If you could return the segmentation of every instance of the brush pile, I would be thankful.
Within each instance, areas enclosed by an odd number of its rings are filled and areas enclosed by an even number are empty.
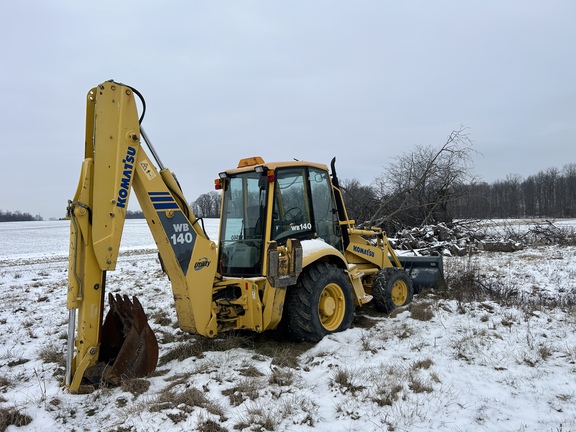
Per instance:
[[[389,241],[395,250],[406,251],[412,251],[417,255],[427,256],[428,255],[461,256],[478,253],[482,251],[499,252],[515,252],[524,248],[525,243],[513,238],[496,234],[491,234],[485,225],[477,224],[472,224],[468,222],[455,223],[450,226],[443,223],[401,230]]]

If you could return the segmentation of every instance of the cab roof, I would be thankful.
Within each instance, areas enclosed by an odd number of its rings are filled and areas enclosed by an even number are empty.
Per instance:
[[[256,167],[261,166],[269,170],[275,170],[279,168],[292,167],[299,167],[303,166],[312,167],[328,171],[328,167],[324,164],[305,161],[289,161],[269,162],[265,162],[259,155],[254,157],[244,158],[239,161],[237,168],[226,170],[226,173],[231,175],[246,172],[254,171]]]

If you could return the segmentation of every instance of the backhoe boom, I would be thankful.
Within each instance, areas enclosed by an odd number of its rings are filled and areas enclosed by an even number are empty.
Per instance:
[[[71,221],[68,295],[67,306],[70,311],[69,334],[66,384],[70,386],[70,391],[77,391],[83,375],[100,375],[99,370],[114,362],[115,358],[101,358],[101,351],[106,271],[115,269],[131,190],[134,190],[162,258],[163,266],[171,281],[179,324],[183,330],[207,336],[216,335],[216,320],[212,307],[212,288],[216,274],[216,244],[210,241],[187,203],[173,174],[164,167],[159,173],[141,145],[141,132],[133,89],[110,80],[92,89],[87,96],[87,126],[85,146],[85,156],[75,197],[69,204],[67,214]],[[149,365],[142,366],[142,373],[147,375],[156,365],[157,347],[151,349]],[[138,336],[144,341],[150,331],[147,324]],[[128,318],[121,325],[133,326],[132,320]],[[138,359],[131,359],[134,364],[143,363]],[[139,309],[131,303],[127,308]],[[77,354],[72,358],[73,345]],[[76,310],[78,325],[75,330]],[[118,332],[127,332],[126,327]],[[141,372],[130,370],[132,374]]]

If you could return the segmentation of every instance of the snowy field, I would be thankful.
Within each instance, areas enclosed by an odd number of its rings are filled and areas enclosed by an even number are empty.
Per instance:
[[[118,269],[108,274],[107,290],[139,296],[159,340],[161,361],[155,375],[115,388],[101,388],[85,395],[70,395],[61,387],[67,324],[66,296],[68,225],[66,221],[46,222],[0,223],[0,430],[19,431],[85,430],[92,431],[351,431],[576,431],[576,246],[552,246],[530,247],[513,253],[483,253],[467,257],[445,259],[445,270],[450,281],[470,271],[485,286],[498,291],[498,301],[426,294],[416,297],[412,306],[390,316],[377,315],[369,306],[359,310],[353,328],[314,344],[282,344],[265,337],[234,336],[210,342],[178,331],[169,282],[159,267],[153,242],[144,221],[127,221]],[[207,221],[207,229],[214,240],[218,234],[216,221]]]

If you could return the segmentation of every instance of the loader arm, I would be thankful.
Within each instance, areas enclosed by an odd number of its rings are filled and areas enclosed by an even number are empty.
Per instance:
[[[147,139],[138,118],[134,89],[109,80],[90,90],[87,97],[85,156],[76,193],[67,210],[67,216],[70,220],[70,246],[67,306],[69,310],[67,367],[65,384],[73,392],[78,392],[83,378],[95,376],[94,381],[104,376],[114,380],[125,374],[145,376],[155,368],[158,355],[158,347],[139,302],[111,298],[111,307],[117,316],[103,321],[106,272],[115,269],[131,191],[134,190],[158,248],[164,269],[171,282],[179,324],[183,330],[207,336],[214,336],[217,330],[215,313],[212,306],[212,288],[216,275],[217,252],[215,243],[208,238],[185,199],[175,176],[156,159],[159,171],[141,145],[141,139]],[[119,320],[128,327],[118,332],[118,337],[127,337],[128,330],[132,331],[131,353],[116,353],[114,358],[103,358],[103,351],[108,352],[110,344],[105,333]],[[148,142],[151,153],[156,154]]]
[[[427,288],[444,286],[445,282],[443,270],[443,256],[429,256],[425,257],[415,256],[398,256],[392,247],[386,234],[380,227],[373,227],[365,229],[357,228],[354,220],[349,219],[335,167],[336,158],[331,160],[332,181],[340,224],[342,228],[342,236],[345,256],[348,263],[352,265],[353,271],[368,276],[367,280],[384,269],[393,267],[405,270],[411,278],[415,293]],[[352,281],[358,292],[361,292],[358,279],[353,277]]]

